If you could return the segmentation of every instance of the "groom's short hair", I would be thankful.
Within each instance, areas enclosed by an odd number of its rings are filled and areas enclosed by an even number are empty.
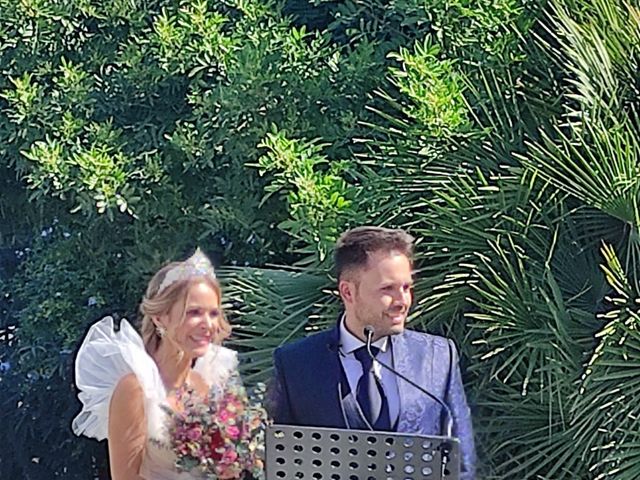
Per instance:
[[[393,251],[405,255],[413,265],[413,246],[414,238],[402,229],[395,229],[373,226],[360,226],[344,232],[337,240],[334,252],[334,264],[336,277],[338,281],[345,272],[359,268],[366,267],[370,254],[380,251],[389,252]]]

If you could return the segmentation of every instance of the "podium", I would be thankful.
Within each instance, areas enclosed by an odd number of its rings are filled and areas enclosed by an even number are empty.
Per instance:
[[[460,472],[459,440],[454,438],[403,433],[337,429],[283,425],[270,425],[266,432],[266,480],[273,480],[416,480],[420,479],[437,480],[459,480]]]

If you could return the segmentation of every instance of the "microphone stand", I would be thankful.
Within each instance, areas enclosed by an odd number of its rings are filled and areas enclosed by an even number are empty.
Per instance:
[[[371,359],[379,364],[386,369],[435,401],[444,409],[447,417],[446,435],[447,439],[452,437],[453,419],[450,408],[444,402],[416,383],[398,372],[390,366],[378,360],[373,354],[371,350],[371,346],[373,342],[373,337],[375,332],[372,326],[368,325],[364,327],[364,332],[366,336],[366,350]],[[440,446],[442,460],[441,467],[441,477],[444,478],[447,471],[446,466],[449,461],[449,456],[451,452],[451,445],[448,441],[444,441]]]

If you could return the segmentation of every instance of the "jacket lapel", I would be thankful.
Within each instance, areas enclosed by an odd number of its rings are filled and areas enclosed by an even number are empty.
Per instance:
[[[424,352],[419,349],[412,348],[411,340],[406,333],[401,333],[403,334],[391,336],[394,367],[399,373],[421,385],[423,385],[428,388],[427,384],[432,377],[432,371],[431,364],[424,361]],[[400,405],[398,421],[397,425],[399,429],[406,429],[408,424],[417,422],[421,423],[419,418],[408,418],[415,416],[416,412],[424,412],[424,403],[429,403],[429,400],[424,398],[424,394],[402,379],[397,378],[398,389]],[[423,408],[416,408],[417,404],[423,407]]]
[[[405,354],[407,350],[406,341],[403,334],[390,337],[392,346],[393,366],[399,373],[406,376],[410,374],[411,366],[408,356]],[[399,400],[399,413],[397,425],[402,425],[406,411],[406,407],[407,395],[410,394],[411,386],[401,379],[397,377],[396,381],[397,381]]]

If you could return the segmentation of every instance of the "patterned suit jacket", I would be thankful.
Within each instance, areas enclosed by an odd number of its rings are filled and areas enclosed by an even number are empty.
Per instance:
[[[359,428],[350,419],[354,415],[345,405],[354,404],[341,398],[342,386],[341,364],[339,356],[339,327],[331,329],[280,347],[274,353],[275,374],[270,394],[271,400],[270,410],[275,422],[281,424],[337,428]],[[475,480],[475,452],[471,418],[462,384],[456,348],[451,340],[438,336],[406,330],[402,334],[391,336],[394,367],[397,371],[421,386],[448,405],[453,418],[453,436],[460,438],[461,480]],[[402,379],[398,378],[400,410],[396,431],[429,435],[443,435],[447,415],[441,405]]]

